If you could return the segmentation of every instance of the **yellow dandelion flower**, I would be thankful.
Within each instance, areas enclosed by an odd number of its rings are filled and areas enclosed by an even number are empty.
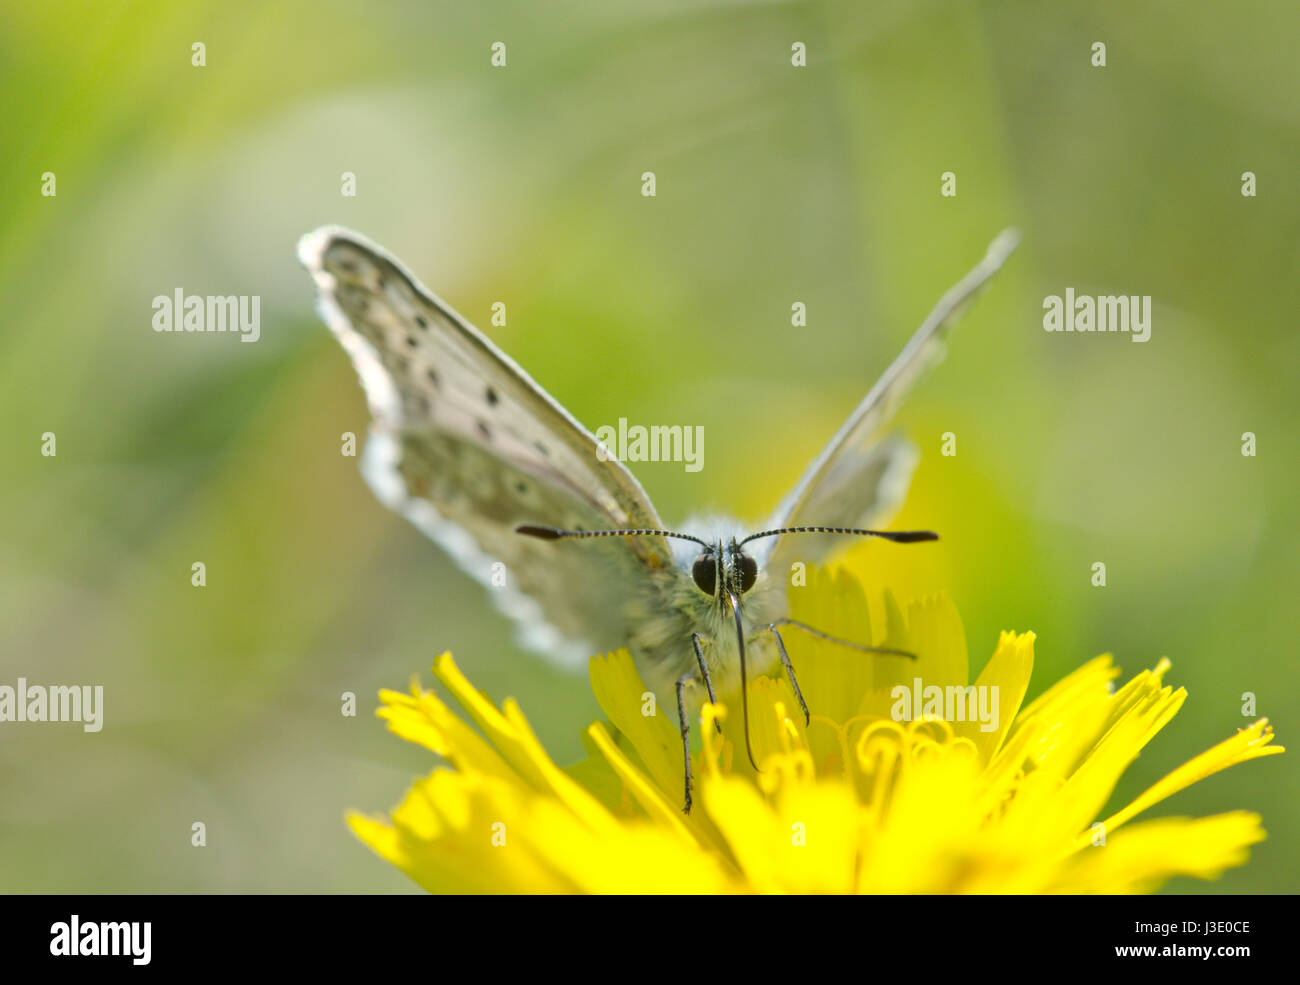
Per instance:
[[[470,721],[413,681],[410,694],[383,691],[380,715],[397,735],[426,746],[449,763],[416,782],[390,817],[348,816],[356,836],[426,889],[437,892],[713,893],[726,892],[921,892],[1114,893],[1151,891],[1176,874],[1211,879],[1246,860],[1249,846],[1265,837],[1258,815],[1246,811],[1129,823],[1135,816],[1185,787],[1230,765],[1283,751],[1264,718],[1201,754],[1107,817],[1101,814],[1122,772],[1179,709],[1187,693],[1164,684],[1168,660],[1116,687],[1119,671],[1108,654],[1087,663],[1025,705],[1033,659],[1034,634],[1004,633],[978,679],[969,684],[965,638],[954,606],[942,596],[900,606],[886,590],[869,600],[859,580],[844,568],[814,574],[807,589],[796,594],[794,617],[843,637],[906,650],[918,657],[846,657],[844,649],[813,639],[792,641],[791,652],[813,719],[806,725],[787,679],[758,677],[750,685],[750,741],[761,773],[750,766],[736,716],[720,705],[705,705],[696,763],[697,807],[682,813],[681,747],[674,714],[661,713],[626,650],[591,659],[591,686],[609,721],[586,729],[587,760],[565,770],[552,762],[513,698],[497,707],[471,685],[447,653],[433,668]]]

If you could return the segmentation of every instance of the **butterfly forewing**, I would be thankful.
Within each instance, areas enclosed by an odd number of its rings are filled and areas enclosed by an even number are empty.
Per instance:
[[[991,242],[984,258],[960,281],[948,290],[912,336],[906,346],[801,478],[793,493],[784,501],[769,525],[774,528],[801,525],[870,527],[902,504],[916,458],[915,448],[900,438],[882,439],[882,431],[901,402],[924,372],[943,357],[945,334],[982,285],[1000,268],[1018,243],[1017,233],[1008,229]],[[779,571],[793,559],[818,560],[828,557],[844,546],[847,538],[829,535],[813,537],[791,534],[780,537],[772,547],[769,563]]]
[[[579,545],[547,543],[515,533],[520,524],[543,524],[571,529],[660,528],[662,524],[637,481],[620,462],[599,458],[596,439],[486,338],[413,278],[394,258],[356,234],[327,227],[303,238],[298,255],[317,283],[323,317],[348,352],[363,383],[374,419],[363,465],[365,476],[384,503],[404,514],[452,554],[473,575],[491,587],[501,607],[520,622],[531,645],[574,660],[626,644],[637,621],[655,608],[658,580],[646,575],[671,570],[671,555],[662,537],[608,538]]]

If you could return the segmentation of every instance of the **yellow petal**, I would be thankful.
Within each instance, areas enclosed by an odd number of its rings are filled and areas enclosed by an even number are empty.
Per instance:
[[[644,684],[626,649],[593,658],[588,662],[592,688],[598,702],[613,725],[630,741],[648,772],[665,796],[676,797],[684,789],[681,738],[675,720],[676,709],[669,711],[659,707],[658,698]]]
[[[681,809],[670,804],[659,789],[619,749],[604,727],[597,722],[588,727],[587,733],[636,801],[654,821],[682,839],[694,842],[681,817]]]
[[[1151,806],[1198,781],[1238,763],[1284,752],[1284,747],[1270,745],[1275,734],[1265,718],[1238,732],[1175,770],[1134,799],[1130,804],[1103,822],[1108,833],[1113,831],[1128,820]],[[1080,838],[1086,840],[1086,833]]]
[[[981,672],[974,687],[986,689],[997,695],[997,721],[989,723],[995,727],[986,731],[982,722],[953,723],[956,733],[970,740],[978,750],[981,762],[989,763],[1007,735],[1020,707],[1028,686],[1033,667],[1035,633],[1017,634],[1002,632],[995,652]]]
[[[1055,891],[1069,893],[1129,893],[1153,891],[1169,878],[1180,875],[1208,879],[1218,878],[1227,868],[1245,864],[1249,846],[1265,839],[1259,816],[1250,812],[1239,811],[1199,819],[1169,818],[1139,823],[1112,837],[1108,834],[1105,845],[1083,847],[1070,859],[1056,882]]]

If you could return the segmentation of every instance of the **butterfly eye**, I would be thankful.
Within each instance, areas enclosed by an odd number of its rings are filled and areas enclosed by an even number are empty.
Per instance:
[[[740,583],[739,587],[742,594],[751,589],[755,583],[757,576],[757,564],[754,558],[742,552],[737,554],[736,560]]]
[[[716,557],[711,553],[703,553],[695,561],[692,568],[692,576],[697,586],[705,594],[711,597],[716,594],[717,583]]]

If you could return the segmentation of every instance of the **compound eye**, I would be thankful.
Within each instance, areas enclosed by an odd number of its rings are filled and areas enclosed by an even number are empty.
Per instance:
[[[716,596],[717,580],[716,558],[711,552],[700,555],[693,563],[692,572],[693,579],[699,589],[705,594],[711,597]]]
[[[751,589],[755,583],[758,571],[755,559],[742,552],[737,555],[736,559],[740,590],[742,594]]]

